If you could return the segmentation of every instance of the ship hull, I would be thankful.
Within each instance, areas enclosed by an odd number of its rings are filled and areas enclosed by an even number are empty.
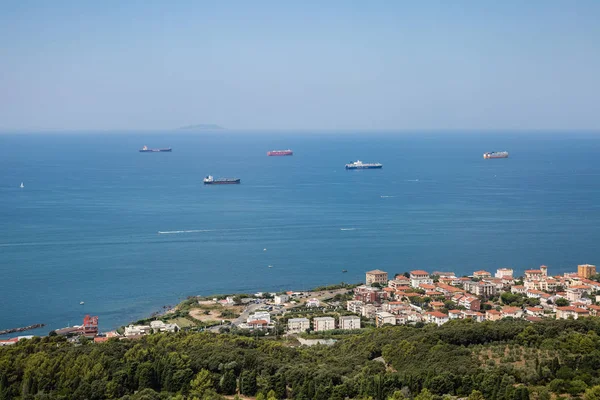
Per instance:
[[[294,152],[290,151],[270,151],[266,153],[269,156],[292,156]]]
[[[484,159],[498,159],[507,158],[510,156],[506,155],[495,156],[491,155],[484,155]]]
[[[162,152],[172,152],[172,149],[168,148],[170,149],[140,149],[139,152],[145,152],[143,153],[149,152],[147,153]]]
[[[216,185],[235,184],[240,184],[240,179],[235,179],[237,180],[225,181],[220,181],[204,182],[205,185]]]
[[[377,165],[379,166],[346,166],[345,168],[349,170],[362,169],[381,169],[382,167],[382,165]]]

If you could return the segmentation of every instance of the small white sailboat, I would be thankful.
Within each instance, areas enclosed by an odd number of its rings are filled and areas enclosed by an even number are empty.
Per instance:
[[[78,304],[83,305],[84,305],[84,301],[82,301]]]
[[[272,265],[268,265],[268,268],[272,268],[273,266]]]
[[[21,181],[20,188],[24,188],[24,183],[22,182]]]

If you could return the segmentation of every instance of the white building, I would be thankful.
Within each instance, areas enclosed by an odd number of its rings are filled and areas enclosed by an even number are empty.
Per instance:
[[[150,321],[150,326],[154,332],[176,332],[180,330],[179,326],[176,324],[169,324],[165,323],[162,321]]]
[[[356,300],[352,300],[354,301],[348,301],[347,304],[347,310],[354,313],[358,314],[362,314],[362,311],[364,304],[362,301]]]
[[[502,278],[506,276],[510,276],[512,278],[514,273],[513,269],[507,268],[501,268],[496,270],[495,277],[498,278]]]
[[[252,314],[250,314],[247,319],[247,323],[249,324],[253,321],[263,320],[270,324],[271,322],[271,317],[269,312],[265,311],[259,311]]]
[[[299,333],[304,332],[308,329],[310,328],[310,321],[306,318],[293,318],[288,320],[288,332],[291,333]]]
[[[376,313],[376,326],[379,327],[383,326],[385,324],[395,325],[396,323],[396,317],[395,315],[388,312],[382,311]]]
[[[313,320],[314,331],[319,332],[324,331],[331,330],[335,329],[335,319],[332,317],[314,317]]]
[[[361,327],[361,322],[360,317],[356,316],[341,316],[339,319],[339,329],[348,330],[360,329]]]
[[[286,294],[280,294],[282,295],[278,295],[274,296],[274,303],[277,304],[283,304],[289,301],[289,296]]]
[[[148,334],[152,332],[152,330],[151,326],[145,325],[130,325],[124,328],[124,336],[128,337],[133,336],[144,335]]]
[[[431,279],[429,273],[425,271],[421,270],[413,270],[415,271],[410,271],[410,276],[411,286],[414,288],[419,288],[421,284],[429,284],[429,285],[433,284],[433,279]]]
[[[318,307],[320,306],[320,302],[319,300],[315,298],[310,298],[306,303],[306,307]]]

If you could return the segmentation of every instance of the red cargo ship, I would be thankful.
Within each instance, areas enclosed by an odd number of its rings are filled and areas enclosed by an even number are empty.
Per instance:
[[[268,151],[267,154],[269,156],[289,156],[293,155],[293,151],[289,149],[287,150],[278,150]]]

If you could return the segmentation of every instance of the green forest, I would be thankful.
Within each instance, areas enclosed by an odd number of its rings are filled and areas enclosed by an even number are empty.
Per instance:
[[[576,320],[551,320],[534,323],[517,320],[477,323],[462,320],[450,322],[440,327],[428,325],[420,327],[400,326],[369,329],[355,335],[344,335],[332,346],[299,346],[293,338],[246,337],[230,333],[225,334],[180,332],[175,334],[153,334],[138,340],[112,340],[96,344],[88,340],[75,345],[58,336],[36,338],[0,348],[0,399],[217,399],[244,396],[267,400],[280,399],[403,399],[427,400],[461,398],[472,400],[511,400],[569,398],[600,399],[600,318],[587,318]]]

